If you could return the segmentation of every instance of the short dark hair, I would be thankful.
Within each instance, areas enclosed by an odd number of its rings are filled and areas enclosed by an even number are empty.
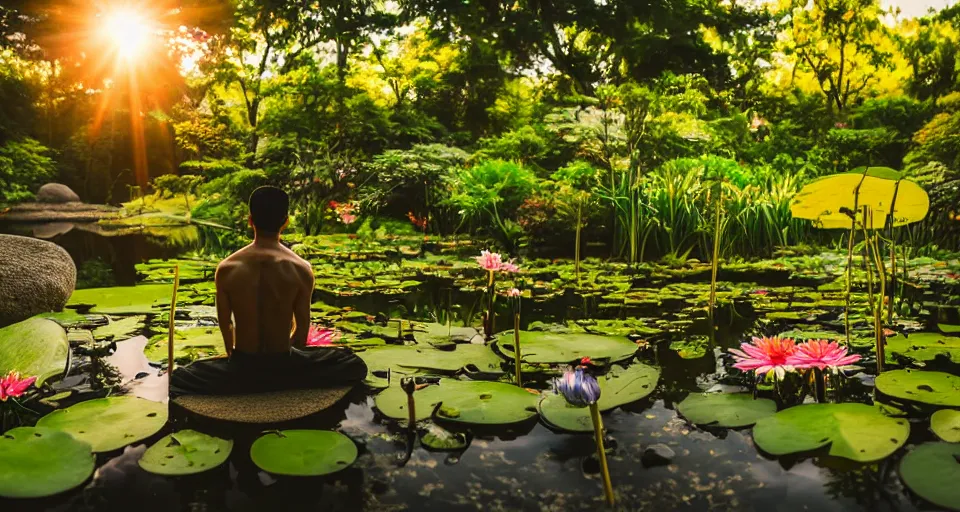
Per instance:
[[[269,186],[263,186],[256,189],[249,198],[249,207],[253,225],[258,230],[265,233],[278,233],[288,219],[289,198],[287,193],[277,187]]]

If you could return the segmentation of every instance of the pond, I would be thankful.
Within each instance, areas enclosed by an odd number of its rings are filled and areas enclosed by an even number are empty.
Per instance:
[[[359,352],[373,372],[367,382],[322,413],[284,425],[250,426],[214,422],[176,413],[162,430],[128,448],[97,454],[95,477],[75,490],[42,500],[0,500],[2,510],[99,510],[122,507],[143,510],[238,510],[293,509],[352,510],[596,510],[605,504],[593,432],[567,433],[550,422],[544,405],[508,424],[471,425],[469,404],[425,413],[416,436],[378,394],[405,375],[442,377],[439,389],[455,379],[511,382],[514,298],[496,297],[493,344],[484,344],[480,331],[487,302],[487,274],[473,259],[482,247],[473,241],[412,236],[373,240],[328,236],[295,240],[293,249],[313,263],[317,282],[312,313],[315,324],[341,332],[338,342]],[[835,420],[834,441],[777,455],[778,443],[755,443],[751,426],[724,428],[680,414],[678,404],[701,392],[743,392],[774,400],[781,411],[811,406],[814,392],[803,379],[759,383],[737,368],[729,351],[756,336],[845,339],[845,254],[786,254],[776,260],[725,263],[720,273],[717,311],[708,315],[710,266],[693,260],[674,267],[647,263],[635,267],[588,258],[578,279],[572,260],[522,259],[520,273],[498,275],[497,290],[521,289],[519,325],[538,358],[524,363],[524,382],[535,405],[552,394],[553,380],[575,356],[594,354],[607,394],[618,388],[609,376],[654,367],[655,385],[639,393],[633,381],[621,386],[628,399],[603,413],[607,458],[619,510],[928,510],[936,507],[907,488],[898,473],[902,459],[919,446],[939,440],[930,427],[930,412],[947,407],[894,399],[875,390],[877,368],[865,273],[857,257],[851,306],[851,352],[863,357],[829,380],[828,402],[861,403],[871,411],[836,415],[804,428],[814,431]],[[175,317],[178,364],[222,352],[213,306],[212,272],[217,261],[187,257],[191,244],[170,247],[138,234],[110,240],[73,231],[54,237],[81,263],[98,257],[112,267],[116,284],[136,287],[79,289],[71,300],[72,313],[55,316],[69,331],[73,356],[66,376],[49,393],[71,391],[36,407],[42,413],[121,391],[99,388],[106,376],[100,357],[139,334],[150,339],[144,352],[157,369],[166,364],[166,333],[174,264],[179,266],[181,280]],[[960,340],[948,334],[960,323],[960,261],[908,260],[888,337],[884,373],[910,368],[960,375]],[[347,435],[359,449],[351,467],[324,477],[294,478],[261,473],[249,456],[251,444],[266,429],[333,429]],[[228,464],[195,476],[167,477],[149,473],[137,466],[144,449],[171,432],[192,429],[235,441]],[[863,429],[875,416],[898,422],[893,440],[867,463],[843,457],[841,437],[860,448]],[[423,434],[449,435],[467,445],[452,452],[426,448]],[[629,349],[605,362],[604,342],[590,336],[606,336]],[[389,346],[416,347],[421,360],[382,355]],[[549,339],[563,339],[559,357],[549,350]],[[923,345],[923,333],[937,333],[935,346]],[[734,404],[710,414],[740,410]]]

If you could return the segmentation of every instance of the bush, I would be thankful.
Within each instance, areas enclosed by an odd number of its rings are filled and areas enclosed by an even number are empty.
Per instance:
[[[19,202],[32,199],[36,190],[44,184],[53,180],[56,175],[56,166],[50,155],[51,150],[34,139],[26,138],[21,140],[11,140],[0,146],[0,203],[7,202]]]

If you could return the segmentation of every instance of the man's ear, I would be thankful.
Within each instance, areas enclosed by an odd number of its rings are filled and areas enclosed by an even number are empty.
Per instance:
[[[254,228],[254,225],[252,215],[249,215],[248,218],[248,225],[249,227]]]
[[[290,217],[288,215],[283,225],[280,227],[279,232],[281,232],[289,225],[290,221]]]

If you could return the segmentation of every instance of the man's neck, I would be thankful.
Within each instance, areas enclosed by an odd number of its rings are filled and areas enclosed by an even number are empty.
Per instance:
[[[276,247],[280,245],[280,234],[255,234],[253,245],[259,247]]]

